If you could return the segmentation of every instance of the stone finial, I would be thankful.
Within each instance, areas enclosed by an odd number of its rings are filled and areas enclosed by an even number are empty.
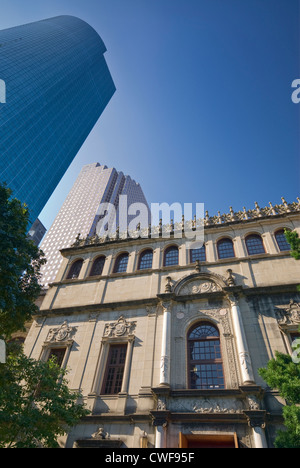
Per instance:
[[[182,217],[181,226],[182,232],[184,232],[185,228],[185,218],[183,213]]]
[[[246,207],[243,207],[243,212],[244,218],[246,221],[249,217],[247,212]]]
[[[285,208],[287,212],[291,212],[290,211],[289,207],[284,197],[281,197],[282,203]]]
[[[276,212],[274,207],[273,206],[271,202],[269,202],[270,210],[272,214],[272,215],[276,215]]]
[[[255,208],[258,214],[258,216],[262,216],[261,213],[260,207],[259,206],[257,202],[255,202]]]

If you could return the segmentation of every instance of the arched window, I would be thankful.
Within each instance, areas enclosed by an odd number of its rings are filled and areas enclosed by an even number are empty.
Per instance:
[[[206,260],[206,251],[205,246],[204,244],[201,248],[195,249],[191,249],[190,255],[190,259],[191,263],[195,263],[198,260],[202,262],[205,262]]]
[[[114,268],[114,273],[122,273],[127,271],[128,260],[129,256],[128,253],[122,253],[117,257]]]
[[[245,240],[248,253],[250,255],[262,254],[266,252],[264,246],[263,241],[260,235],[254,234],[247,236]]]
[[[223,259],[235,257],[235,254],[232,240],[229,238],[226,238],[219,240],[217,244],[218,256],[219,259]]]
[[[208,322],[201,322],[194,326],[190,331],[188,335],[188,359],[189,389],[224,389],[225,385],[222,360],[221,351],[219,330],[212,324]]]
[[[284,229],[281,229],[275,233],[275,237],[280,251],[289,251],[291,250],[291,246],[290,245],[287,241],[284,233]]]
[[[143,251],[140,255],[138,267],[138,270],[150,269],[152,268],[153,256],[153,251],[150,249]]]
[[[67,279],[76,279],[79,277],[81,269],[83,264],[83,260],[81,259],[77,260],[71,265],[71,266],[67,276]]]
[[[164,266],[169,266],[178,265],[179,261],[179,256],[178,247],[176,246],[171,246],[166,249],[164,255]]]
[[[100,256],[95,259],[92,266],[89,276],[95,276],[102,275],[103,269],[105,262],[105,256]]]

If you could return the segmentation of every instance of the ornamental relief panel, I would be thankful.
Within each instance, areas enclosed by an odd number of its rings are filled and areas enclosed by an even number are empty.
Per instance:
[[[126,337],[132,335],[134,331],[136,326],[136,322],[127,322],[127,320],[123,317],[125,316],[120,316],[120,317],[116,322],[112,322],[105,325],[104,334],[103,336],[106,338],[115,338]]]
[[[182,287],[179,292],[179,295],[191,295],[196,294],[211,293],[215,292],[222,291],[221,287],[214,282],[213,281],[205,280],[199,280],[199,279],[195,281],[192,281]]]
[[[65,342],[71,340],[74,335],[76,332],[76,327],[71,327],[69,326],[67,321],[64,321],[62,325],[60,327],[54,328],[50,328],[46,339],[46,343],[52,343]]]
[[[174,400],[170,399],[168,410],[176,412],[193,412],[201,414],[242,414],[243,410],[247,409],[241,400],[224,398],[216,399],[211,399],[198,398],[196,399],[178,399]]]
[[[289,306],[288,306],[284,308],[278,308],[275,310],[275,314],[279,325],[283,328],[290,326],[299,326],[300,324],[300,304],[295,302],[296,301],[291,300]]]

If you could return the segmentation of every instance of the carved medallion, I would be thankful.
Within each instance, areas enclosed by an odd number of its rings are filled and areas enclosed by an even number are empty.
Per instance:
[[[136,325],[136,322],[127,322],[123,315],[118,320],[118,321],[111,323],[105,325],[104,336],[105,337],[121,337],[129,335],[131,335]]]
[[[198,280],[196,281],[190,282],[190,283],[186,285],[181,289],[179,294],[182,295],[200,294],[221,291],[221,287],[214,282],[212,281]]]
[[[46,341],[51,342],[60,342],[69,340],[72,336],[75,333],[76,329],[75,327],[69,327],[68,322],[64,321],[62,325],[60,327],[56,328],[51,328],[48,333]]]
[[[291,300],[289,305],[287,308],[283,309],[278,309],[275,311],[276,315],[279,325],[299,325],[300,323],[300,304],[296,303],[295,301]]]

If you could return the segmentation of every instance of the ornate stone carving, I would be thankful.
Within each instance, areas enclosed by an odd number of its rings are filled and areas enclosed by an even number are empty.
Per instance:
[[[159,398],[158,396],[157,405],[157,411],[166,411],[167,409],[167,405],[165,397],[160,396]]]
[[[205,280],[198,280],[190,282],[181,289],[179,294],[182,295],[188,295],[197,294],[210,293],[214,292],[221,291],[221,287],[214,282],[213,281]]]
[[[52,342],[61,342],[70,340],[75,333],[77,328],[73,327],[69,327],[68,322],[64,321],[62,325],[60,327],[56,328],[51,328],[48,333],[46,341],[51,343]]]
[[[231,269],[227,269],[228,277],[226,281],[227,281],[228,286],[232,287],[235,286],[235,279],[234,281],[233,273]]]
[[[175,400],[170,400],[170,410],[176,412],[193,412],[201,414],[241,414],[245,409],[242,402],[234,399],[223,398],[217,399],[204,399],[199,398],[195,399]]]
[[[167,284],[166,284],[165,288],[165,292],[167,293],[171,293],[172,291],[171,281],[172,279],[169,275],[166,279]]]
[[[246,351],[239,353],[240,359],[241,364],[244,369],[248,372],[252,369],[251,358],[249,352],[244,352]]]
[[[92,438],[95,439],[102,439],[102,440],[106,439],[107,435],[104,430],[103,427],[99,427],[97,431],[93,434],[92,433]]]
[[[248,425],[253,428],[258,427],[259,427],[263,429],[266,427],[265,417],[266,419],[266,411],[260,410],[248,411],[248,410],[243,412],[246,416],[248,421]]]
[[[161,372],[164,378],[167,378],[169,369],[169,357],[167,356],[161,356],[161,362],[160,369],[161,367]]]
[[[260,407],[260,403],[255,395],[248,395],[247,397],[248,407],[249,405],[249,410],[256,411],[261,409]]]
[[[299,325],[300,323],[300,304],[295,302],[296,301],[291,300],[289,305],[287,308],[283,309],[278,309],[275,311],[278,322],[280,326],[295,325]]]
[[[104,336],[105,337],[120,337],[127,336],[132,334],[135,328],[136,324],[136,322],[127,322],[124,316],[120,316],[120,317],[116,322],[110,323],[105,325]]]

